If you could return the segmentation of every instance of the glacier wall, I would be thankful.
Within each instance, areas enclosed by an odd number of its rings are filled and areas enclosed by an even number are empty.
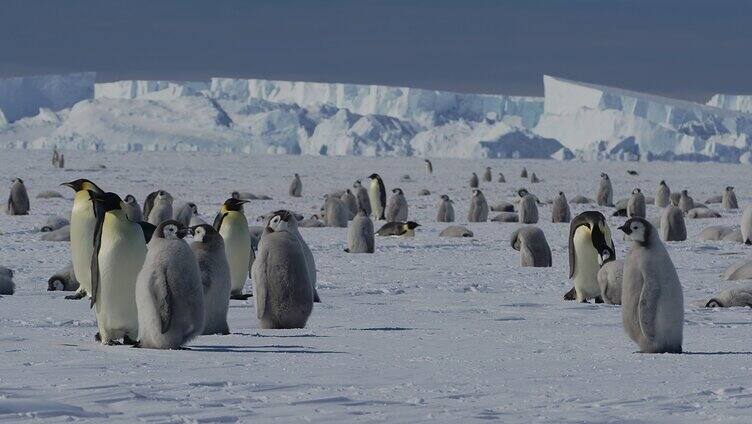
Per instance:
[[[7,122],[12,122],[25,117],[32,117],[38,114],[40,108],[48,108],[56,111],[70,107],[82,100],[92,98],[94,93],[95,73],[91,72],[60,75],[48,75],[0,79],[0,108]]]
[[[719,108],[743,112],[748,113],[752,113],[752,95],[741,95],[715,94],[707,103],[707,105]]]
[[[144,98],[171,98],[190,95],[195,95],[203,90],[208,90],[210,86],[208,82],[181,82],[150,80],[125,80],[112,82],[95,84],[94,89],[94,98],[127,99]]]

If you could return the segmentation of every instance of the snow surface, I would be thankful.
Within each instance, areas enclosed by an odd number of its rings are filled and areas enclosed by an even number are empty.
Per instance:
[[[744,189],[752,176],[749,166],[712,163],[693,164],[689,173],[684,163],[636,163],[434,159],[434,175],[426,176],[421,158],[331,158],[312,156],[255,156],[184,152],[65,152],[67,169],[52,169],[49,151],[0,150],[0,164],[7,178],[18,176],[25,180],[32,201],[30,216],[0,216],[0,264],[15,269],[16,295],[0,297],[0,420],[10,421],[227,422],[520,422],[678,423],[691,422],[748,423],[752,397],[750,374],[752,314],[747,308],[707,309],[696,306],[731,284],[718,276],[729,265],[751,254],[751,247],[727,242],[699,242],[697,236],[706,225],[738,225],[741,211],[724,212],[720,219],[687,220],[689,241],[666,243],[685,290],[684,355],[635,355],[636,347],[622,331],[620,306],[567,303],[560,298],[568,288],[567,225],[549,223],[550,205],[541,206],[541,224],[553,252],[553,268],[522,268],[508,240],[518,223],[466,223],[471,191],[465,186],[471,172],[481,172],[487,166],[506,175],[508,183],[480,183],[490,204],[512,199],[516,189],[525,186],[545,201],[562,189],[570,199],[579,193],[594,198],[600,171],[609,172],[617,200],[639,186],[650,196],[664,177],[673,190],[687,189],[700,202],[728,185],[736,186],[741,206],[752,201],[752,194]],[[346,255],[346,228],[301,228],[316,258],[322,304],[317,304],[305,330],[259,330],[252,301],[232,301],[229,319],[232,335],[199,337],[186,351],[160,351],[100,346],[92,340],[97,326],[85,301],[64,301],[62,292],[46,292],[47,278],[70,261],[67,242],[42,242],[33,228],[49,216],[70,213],[71,192],[63,199],[36,199],[36,194],[83,176],[121,194],[132,193],[142,202],[147,193],[159,187],[171,191],[177,201],[194,200],[203,216],[209,219],[232,189],[270,194],[275,200],[250,202],[246,214],[253,225],[257,215],[284,207],[311,215],[323,204],[323,194],[351,186],[352,181],[374,172],[383,175],[387,188],[403,187],[410,206],[410,218],[422,223],[414,239],[378,238],[375,255]],[[450,224],[435,223],[437,197],[445,192],[455,201],[458,223],[474,231],[475,238],[439,238],[438,233]],[[295,171],[303,177],[303,198],[288,198],[287,187]],[[619,259],[628,247],[615,229],[624,218],[609,218]],[[517,177],[524,165],[543,180],[534,186]],[[659,210],[648,205],[648,216],[657,218]],[[423,187],[431,190],[432,196],[416,196]],[[574,214],[585,210],[586,205],[571,205]],[[627,176],[627,168],[637,170],[640,176]],[[413,182],[397,182],[406,173]]]
[[[12,122],[22,118],[35,116],[41,108],[49,108],[56,111],[73,106],[76,102],[93,97],[95,73],[91,72],[62,75],[51,75],[20,77],[0,79],[0,109],[8,122]]]

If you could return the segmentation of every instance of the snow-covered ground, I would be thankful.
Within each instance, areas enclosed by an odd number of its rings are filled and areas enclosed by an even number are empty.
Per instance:
[[[599,171],[610,173],[618,200],[638,185],[650,196],[662,177],[675,191],[686,187],[697,201],[719,193],[727,185],[735,185],[742,206],[752,200],[750,166],[723,164],[584,162],[435,159],[433,176],[426,175],[421,158],[331,158],[311,156],[253,156],[200,153],[118,153],[66,152],[66,170],[51,168],[49,151],[0,150],[0,166],[6,181],[16,176],[25,180],[32,202],[31,216],[0,216],[0,264],[16,270],[17,294],[0,298],[0,421],[49,421],[244,422],[536,422],[748,422],[752,405],[750,309],[704,309],[695,305],[729,285],[718,276],[728,265],[748,255],[752,248],[740,244],[696,241],[704,226],[738,223],[741,212],[724,212],[721,219],[688,220],[689,241],[667,244],[685,290],[685,355],[635,355],[636,346],[622,332],[620,306],[567,303],[560,298],[568,289],[567,224],[550,224],[550,206],[541,207],[541,223],[553,252],[553,268],[522,268],[507,239],[519,224],[464,223],[469,201],[468,176],[489,166],[505,174],[508,183],[480,183],[490,203],[510,198],[521,185],[546,200],[560,190],[594,197]],[[163,351],[101,346],[94,342],[95,318],[86,301],[64,301],[62,292],[46,292],[47,278],[70,260],[67,242],[43,242],[33,228],[51,214],[69,214],[71,193],[62,191],[67,199],[36,200],[36,194],[78,177],[88,177],[111,191],[134,194],[140,201],[157,186],[171,191],[177,200],[193,200],[208,219],[233,188],[272,196],[275,200],[251,202],[246,211],[250,221],[265,212],[285,207],[308,215],[317,211],[325,193],[346,187],[376,171],[384,177],[387,188],[403,187],[410,206],[410,217],[423,225],[414,239],[378,239],[375,255],[344,254],[346,228],[301,229],[316,258],[321,299],[304,331],[258,330],[252,301],[232,301],[230,313],[231,336],[201,336],[185,351]],[[435,223],[437,199],[443,192],[453,197],[459,221],[476,232],[473,239],[438,238],[438,233],[449,224]],[[294,171],[302,175],[303,198],[287,197],[287,186]],[[628,247],[615,229],[624,218],[610,218],[619,258]],[[543,179],[538,185],[518,178],[523,165]],[[416,196],[421,188],[431,189],[431,196]],[[413,182],[398,182],[403,173],[411,175]],[[657,208],[648,206],[649,216],[657,215]],[[575,214],[586,207],[571,205]],[[627,176],[630,167],[641,175]]]

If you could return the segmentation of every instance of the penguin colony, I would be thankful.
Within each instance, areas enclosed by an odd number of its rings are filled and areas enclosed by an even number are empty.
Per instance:
[[[76,291],[65,299],[88,299],[96,317],[98,330],[94,338],[106,345],[123,343],[145,348],[180,349],[196,337],[207,334],[230,334],[231,327],[227,317],[230,301],[252,298],[260,329],[304,328],[316,303],[321,301],[316,286],[317,276],[314,256],[298,227],[347,227],[345,253],[377,253],[375,236],[414,237],[420,224],[409,220],[408,197],[402,188],[392,188],[390,198],[381,175],[369,174],[367,187],[357,179],[350,188],[325,195],[321,214],[308,218],[284,209],[261,216],[262,226],[250,228],[243,207],[250,199],[269,198],[236,191],[222,203],[211,226],[202,219],[194,202],[175,203],[171,194],[162,188],[149,194],[141,207],[132,194],[121,197],[84,178],[62,183],[74,191],[70,222],[63,217],[51,217],[39,229],[43,232],[65,231],[70,241],[71,263],[50,277],[47,290]],[[623,329],[643,353],[682,353],[684,298],[679,278],[664,242],[679,242],[688,238],[684,218],[715,218],[721,214],[695,202],[686,189],[674,193],[662,179],[653,198],[646,197],[638,186],[633,189],[629,198],[614,203],[611,177],[601,172],[593,200],[577,194],[570,202],[562,190],[551,201],[551,222],[568,224],[569,277],[573,286],[563,299],[621,305]],[[547,204],[523,187],[515,191],[517,199],[489,204],[479,186],[493,182],[492,167],[485,167],[481,178],[473,172],[468,185],[472,191],[466,222],[487,223],[490,211],[501,213],[490,221],[521,223],[511,236],[510,247],[519,252],[521,267],[552,267],[552,254],[543,230],[533,225],[539,220],[538,206]],[[738,230],[720,226],[707,227],[700,235],[701,240],[725,240],[752,244],[752,205],[745,207]],[[752,289],[746,286],[722,291],[704,305],[710,307],[752,306]],[[617,260],[614,239],[602,210],[615,207],[628,218],[619,228],[630,247],[625,257]],[[8,215],[27,215],[31,208],[24,180],[12,178],[6,208]],[[436,222],[451,223],[456,220],[454,202],[447,194],[441,194],[437,207]],[[732,186],[705,203],[719,203],[726,211],[740,208]],[[473,230],[453,224],[440,233],[441,237],[474,238]],[[744,261],[727,270],[728,279],[752,277],[750,262]],[[12,270],[0,267],[0,294],[13,294]],[[303,195],[301,175],[295,173],[289,186],[288,197],[297,199]],[[597,204],[601,210],[586,210],[573,217],[569,204]],[[661,214],[655,224],[647,219],[648,205],[655,205]],[[542,181],[534,174],[523,168],[519,176],[532,184]],[[63,167],[63,155],[53,151],[53,167]],[[433,163],[425,158],[426,174],[433,175]],[[498,173],[497,183],[507,183],[503,173]],[[374,231],[376,221],[381,221],[378,231]]]

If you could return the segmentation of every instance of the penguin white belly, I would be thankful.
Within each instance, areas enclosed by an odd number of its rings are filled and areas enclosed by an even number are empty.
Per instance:
[[[380,219],[381,216],[384,210],[384,205],[382,205],[380,200],[381,196],[380,189],[377,181],[371,183],[369,190],[369,195],[371,206],[372,212],[375,219]]]
[[[572,278],[574,283],[576,294],[576,299],[578,302],[602,295],[597,280],[597,274],[600,267],[598,263],[598,251],[592,246],[591,231],[585,226],[581,226],[575,232],[573,240],[575,248],[575,271]]]
[[[219,233],[224,238],[226,256],[230,267],[231,283],[231,290],[233,294],[237,294],[241,293],[247,279],[250,260],[250,252],[251,248],[250,237],[250,233],[248,229],[247,221],[236,215],[230,212],[223,220]]]
[[[108,213],[105,217],[101,244],[98,257],[99,261],[100,281],[96,303],[96,315],[101,338],[103,342],[120,338],[126,334],[134,340],[138,337],[138,315],[135,296],[135,291],[137,276],[143,265],[146,255],[146,248],[144,236],[139,225],[128,221],[119,220]]]
[[[92,204],[86,191],[76,193],[70,221],[70,241],[72,261],[75,275],[80,284],[81,289],[85,290],[90,296],[91,292],[91,263],[94,246],[93,240],[94,236],[96,221],[93,210]]]

